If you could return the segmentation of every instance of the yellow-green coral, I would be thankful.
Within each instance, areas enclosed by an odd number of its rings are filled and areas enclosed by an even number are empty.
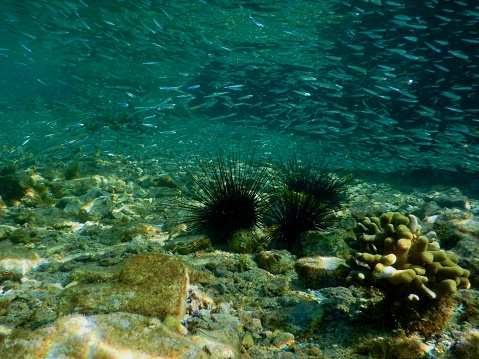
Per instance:
[[[374,217],[366,218],[355,227],[356,238],[348,237],[346,241],[351,249],[353,257],[347,261],[347,265],[339,267],[337,272],[346,277],[347,282],[354,282],[366,285],[389,286],[406,286],[408,298],[412,300],[426,299],[435,300],[451,295],[458,289],[466,289],[470,287],[468,278],[470,273],[457,264],[458,260],[455,255],[441,249],[432,232],[427,235],[421,234],[417,219],[414,215],[405,216],[397,212],[383,213],[380,218]]]

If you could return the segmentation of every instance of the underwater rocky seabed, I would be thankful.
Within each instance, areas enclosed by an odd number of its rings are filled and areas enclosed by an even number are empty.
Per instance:
[[[385,183],[375,183],[356,179],[350,190],[350,200],[337,215],[340,219],[329,231],[307,235],[319,238],[315,254],[339,259],[326,259],[326,263],[337,263],[348,256],[348,247],[343,240],[355,225],[355,219],[391,211],[414,214],[420,219],[423,232],[437,231],[442,249],[454,251],[459,258],[459,265],[471,271],[471,289],[455,292],[453,315],[444,330],[428,338],[410,335],[408,340],[400,331],[394,331],[381,321],[381,313],[372,312],[381,298],[378,290],[344,285],[325,264],[325,277],[320,289],[310,290],[299,280],[294,268],[297,258],[285,251],[264,251],[260,253],[242,254],[213,250],[201,236],[191,235],[182,225],[186,211],[180,205],[188,202],[181,190],[187,179],[180,167],[174,163],[162,164],[155,160],[134,160],[111,156],[107,159],[91,156],[79,164],[51,168],[38,165],[17,169],[15,176],[29,187],[21,199],[1,206],[0,245],[1,287],[0,302],[0,342],[2,358],[116,358],[123,357],[146,358],[162,357],[183,358],[304,358],[308,357],[341,358],[451,358],[473,358],[474,354],[459,350],[478,339],[470,331],[479,328],[479,298],[477,277],[479,270],[479,200],[462,194],[458,189],[440,185],[400,191]]]

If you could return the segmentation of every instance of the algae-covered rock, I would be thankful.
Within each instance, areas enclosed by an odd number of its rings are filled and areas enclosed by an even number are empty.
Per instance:
[[[252,335],[248,333],[247,334],[246,333],[242,339],[241,344],[245,349],[248,349],[254,346],[254,340]]]
[[[247,230],[240,230],[232,234],[231,238],[228,239],[227,244],[228,250],[235,253],[253,253],[258,247],[260,242],[258,236],[253,231]]]
[[[59,311],[63,314],[77,312],[85,314],[93,314],[119,312],[126,312],[158,317],[163,319],[169,316],[180,318],[184,312],[188,280],[186,267],[181,260],[171,256],[159,254],[143,254],[126,259],[117,282],[109,283],[87,284],[76,285],[66,289],[62,295]]]
[[[299,257],[326,256],[337,256],[342,257],[348,253],[348,248],[343,239],[346,234],[345,230],[337,228],[331,228],[326,231],[309,231],[302,233],[300,238],[302,249],[298,254]]]
[[[479,330],[474,329],[462,334],[455,344],[452,351],[452,358],[463,359],[475,359],[479,357]]]
[[[39,265],[42,260],[37,253],[29,249],[21,247],[16,247],[11,245],[5,241],[0,244],[0,283],[5,280],[21,280],[24,275]]]
[[[385,338],[374,338],[361,343],[355,347],[355,352],[359,354],[366,355],[373,358],[383,359],[394,358],[411,359],[424,358],[431,349],[431,347],[423,343],[419,337],[415,336],[409,337]]]
[[[120,274],[123,268],[124,263],[121,264],[116,266],[106,267],[95,264],[88,264],[75,269],[70,273],[70,280],[77,283],[82,284],[107,283],[118,282]]]
[[[79,217],[82,222],[90,221],[97,221],[102,219],[112,214],[113,208],[113,203],[112,199],[108,196],[100,196],[85,204],[80,208],[79,213]]]
[[[7,337],[3,339],[2,351],[1,355],[2,359],[30,358],[28,359],[59,358],[71,359],[76,358],[103,358],[107,359],[122,358],[174,358],[223,359],[237,357],[238,351],[236,343],[216,340],[210,337],[195,336],[189,338],[177,333],[161,323],[157,318],[150,318],[129,313],[111,313],[92,316],[74,315],[60,318],[52,325],[33,331],[23,331]]]
[[[316,257],[308,257],[299,259],[294,266],[299,279],[310,289],[318,289],[328,287],[337,286],[341,284],[336,275],[336,268],[341,264],[346,262],[342,259],[333,257]]]
[[[176,253],[182,255],[186,255],[191,253],[207,251],[211,252],[213,250],[211,245],[211,241],[206,237],[202,236],[198,238],[188,239],[183,239],[179,240],[177,239],[168,240],[165,245],[165,249],[172,252],[172,253]]]
[[[272,344],[275,347],[281,349],[287,347],[285,346],[290,346],[294,343],[295,339],[293,334],[290,333],[277,330],[273,333]]]
[[[9,237],[11,234],[13,232],[18,229],[16,227],[7,225],[0,225],[0,241],[5,239]]]
[[[452,188],[441,192],[435,191],[428,193],[425,197],[426,200],[431,202],[432,201],[436,203],[441,207],[453,208],[470,209],[471,206],[467,197],[462,195],[461,191],[457,188]]]
[[[10,236],[9,239],[12,243],[17,244],[27,244],[31,243],[38,242],[39,239],[37,237],[37,232],[34,228],[28,227],[22,227],[13,231]]]
[[[23,197],[27,190],[27,188],[24,184],[25,181],[21,178],[22,176],[16,173],[16,169],[12,166],[8,166],[0,169],[0,196],[7,204],[12,204],[19,200]]]
[[[260,268],[268,271],[273,274],[281,274],[293,269],[295,261],[294,260],[294,256],[289,252],[285,250],[273,250],[269,251],[261,251],[255,258],[257,263]]]
[[[264,296],[275,297],[289,292],[291,288],[291,283],[290,285],[289,279],[283,276],[274,276],[270,273],[262,269],[256,268],[243,273],[239,273],[234,277],[238,282],[243,281],[249,283],[253,283],[257,288],[261,288],[261,291]]]

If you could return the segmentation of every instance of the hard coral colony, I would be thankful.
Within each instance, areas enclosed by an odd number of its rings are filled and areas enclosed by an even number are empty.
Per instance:
[[[340,265],[337,270],[337,274],[344,277],[347,283],[378,287],[384,294],[383,308],[404,330],[420,332],[423,336],[428,336],[441,329],[452,313],[451,295],[458,289],[470,288],[469,271],[457,265],[458,259],[453,253],[441,250],[434,232],[423,234],[415,216],[406,217],[398,213],[388,212],[378,217],[367,217],[355,227],[356,238],[347,237],[346,241],[350,248],[353,257],[348,260],[346,265]]]
[[[457,265],[457,256],[442,250],[431,232],[426,235],[420,233],[420,228],[414,215],[409,215],[409,218],[397,213],[387,212],[379,218],[375,217],[367,218],[356,226],[357,239],[350,237],[346,239],[354,257],[348,261],[348,266],[342,267],[342,273],[347,277],[347,281],[353,281],[366,284],[378,284],[386,281],[394,286],[403,285],[408,288],[409,299],[413,300],[426,299],[437,299],[452,294],[458,289],[469,288],[469,272]]]

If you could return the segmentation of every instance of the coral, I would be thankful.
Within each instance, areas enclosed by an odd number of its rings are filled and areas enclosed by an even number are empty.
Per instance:
[[[357,239],[347,236],[346,240],[354,257],[347,261],[347,266],[340,267],[339,271],[346,276],[347,282],[356,282],[367,285],[371,285],[387,283],[393,286],[401,285],[408,288],[408,295],[411,300],[428,299],[438,299],[453,294],[458,289],[469,289],[469,271],[464,269],[457,265],[458,259],[453,253],[443,251],[431,232],[426,235],[421,234],[417,219],[414,215],[409,215],[409,218],[397,213],[387,212],[379,218],[375,217],[367,218],[356,226],[355,231]]]
[[[345,278],[347,283],[356,283],[361,285],[378,287],[385,295],[384,309],[390,311],[403,327],[419,331],[424,335],[429,335],[441,328],[451,314],[452,303],[447,299],[459,289],[466,289],[470,287],[468,270],[462,268],[457,264],[458,258],[452,253],[441,250],[433,231],[425,235],[420,233],[420,227],[414,215],[404,216],[399,213],[388,212],[378,217],[366,218],[355,226],[356,239],[349,236],[345,239],[351,249],[352,257],[345,264],[338,267],[337,273]]]
[[[187,190],[187,194],[199,204],[187,206],[190,211],[187,221],[193,231],[206,234],[213,244],[226,244],[234,234],[242,230],[251,231],[260,225],[263,214],[262,210],[265,202],[262,193],[269,179],[266,173],[267,168],[263,166],[254,166],[254,153],[250,151],[243,152],[233,151],[227,156],[219,149],[214,160],[210,155],[209,161],[200,163],[200,170],[186,169],[192,177],[197,188],[193,190]]]

